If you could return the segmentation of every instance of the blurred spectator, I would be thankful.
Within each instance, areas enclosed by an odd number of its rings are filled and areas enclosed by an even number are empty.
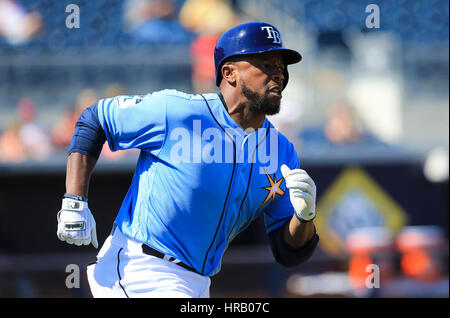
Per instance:
[[[36,107],[33,101],[28,98],[24,97],[17,103],[17,109],[19,117],[19,122],[12,125],[9,129],[4,132],[0,138],[0,159],[3,161],[17,163],[25,160],[29,158],[39,161],[45,160],[50,156],[53,149],[50,139],[46,130],[42,124],[37,121],[36,116]]]
[[[24,97],[18,103],[18,112],[21,120],[21,124],[19,134],[20,139],[26,150],[28,156],[32,159],[39,161],[45,160],[50,156],[53,149],[50,137],[46,129],[36,118],[36,108],[35,104],[31,99]]]
[[[19,135],[20,129],[20,123],[15,123],[3,132],[0,136],[0,162],[5,162],[18,163],[24,161],[26,158],[26,152],[25,148],[20,139]]]
[[[324,130],[324,134],[327,140],[333,144],[337,145],[344,144],[356,144],[360,142],[363,137],[363,133],[362,128],[352,111],[346,104],[342,103],[338,103],[332,107],[329,111],[328,120],[325,125]]]
[[[197,36],[190,46],[190,54],[192,62],[192,82],[193,88],[196,93],[206,93],[216,91],[215,79],[214,50],[216,44],[221,34],[238,23],[238,18],[230,5],[226,2],[222,0],[187,0],[181,9],[179,17],[181,23],[188,29],[197,34]]]
[[[107,86],[104,92],[104,98],[110,98],[127,94],[127,92],[124,86],[118,83],[114,83]]]
[[[176,44],[189,43],[193,36],[181,25],[177,18],[177,9],[176,2],[172,0],[127,0],[124,5],[124,21],[126,30],[137,40],[143,43],[158,44]]]
[[[306,148],[311,147],[311,148],[322,145],[329,146],[351,146],[374,145],[385,145],[384,143],[364,130],[358,118],[351,107],[346,102],[338,102],[329,109],[325,124],[303,130],[301,134],[302,143],[302,147]]]
[[[198,34],[202,34],[206,33],[213,34],[221,34],[230,27],[238,24],[238,18],[232,8],[227,1],[221,0],[186,0],[180,11],[179,18],[181,23],[188,29]]]
[[[72,139],[76,123],[83,110],[90,106],[98,102],[98,96],[95,90],[90,88],[86,88],[81,91],[78,96],[74,108],[69,110],[66,110],[63,114],[60,121],[56,123],[52,130],[51,137],[53,144],[58,148],[65,148],[69,147]]]
[[[33,12],[27,13],[21,5],[12,0],[0,0],[0,37],[4,37],[7,42],[13,45],[17,45],[25,43],[38,33],[42,26],[42,19],[38,12]]]
[[[215,78],[214,49],[219,37],[218,35],[209,35],[205,34],[203,35],[199,35],[193,42],[190,48],[190,53],[192,64],[192,84],[195,93],[208,93],[216,91]]]
[[[76,109],[66,109],[63,113],[60,120],[56,124],[53,128],[51,134],[51,138],[53,143],[56,148],[64,148],[69,146],[71,141],[75,126],[75,124],[78,118]]]
[[[91,88],[86,88],[82,90],[81,90],[78,96],[77,95],[76,105],[76,109],[79,115],[80,114],[81,114],[83,110],[92,105],[93,105],[98,102],[99,98],[98,94],[95,89]]]

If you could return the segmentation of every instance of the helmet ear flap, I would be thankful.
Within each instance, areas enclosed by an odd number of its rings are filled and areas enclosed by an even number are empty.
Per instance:
[[[289,73],[287,67],[287,65],[285,65],[283,72],[284,79],[283,82],[283,91],[286,87],[289,79]]]

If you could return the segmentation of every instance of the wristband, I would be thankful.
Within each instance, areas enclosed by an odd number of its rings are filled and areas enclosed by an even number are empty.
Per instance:
[[[308,220],[306,220],[304,219],[296,213],[295,214],[298,220],[300,220],[300,222],[305,223],[307,223],[313,221],[315,219],[315,215],[312,219]]]
[[[87,202],[88,200],[89,199],[83,196],[75,195],[67,193],[65,193],[63,197],[65,198],[69,198],[75,200]]]

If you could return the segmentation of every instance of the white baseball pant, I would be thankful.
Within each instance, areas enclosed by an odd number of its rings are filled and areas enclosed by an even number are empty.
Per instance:
[[[87,276],[92,295],[96,298],[123,298],[127,297],[160,298],[209,298],[210,278],[188,270],[170,261],[142,253],[142,244],[125,237],[117,227],[113,230],[113,234],[108,237],[97,255],[97,263],[87,266]]]

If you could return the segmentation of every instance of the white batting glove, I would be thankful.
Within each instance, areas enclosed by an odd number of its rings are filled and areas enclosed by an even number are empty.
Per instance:
[[[282,165],[280,169],[286,182],[286,186],[289,190],[290,194],[290,200],[294,208],[297,218],[302,222],[308,222],[313,220],[316,215],[316,186],[312,178],[308,175],[306,171],[301,169],[290,169],[286,165]]]
[[[86,201],[77,200],[69,198],[64,198],[62,202],[62,207],[57,216],[58,225],[57,230],[57,235],[60,240],[68,243],[69,244],[74,244],[78,246],[92,244],[96,249],[98,246],[95,221]]]

